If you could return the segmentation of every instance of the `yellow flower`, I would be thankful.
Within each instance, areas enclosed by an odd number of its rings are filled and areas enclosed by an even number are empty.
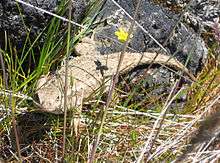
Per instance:
[[[126,32],[123,28],[119,28],[115,33],[115,34],[118,38],[119,41],[123,43],[128,39],[128,32]]]

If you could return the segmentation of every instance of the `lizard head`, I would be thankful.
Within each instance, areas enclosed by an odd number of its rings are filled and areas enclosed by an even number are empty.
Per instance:
[[[42,76],[38,81],[37,86],[37,94],[42,111],[50,112],[54,113],[58,113],[62,112],[62,108],[59,108],[62,106],[62,102],[61,98],[62,98],[61,90],[59,90],[59,87],[56,87],[56,83],[55,79],[46,76]]]

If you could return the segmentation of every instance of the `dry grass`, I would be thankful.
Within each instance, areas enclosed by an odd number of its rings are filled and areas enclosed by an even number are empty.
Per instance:
[[[147,75],[134,83],[124,76],[120,76],[120,81],[125,81],[117,85],[110,101],[107,101],[108,95],[98,92],[92,99],[88,99],[79,109],[72,109],[68,113],[64,124],[64,115],[55,115],[44,113],[34,112],[33,105],[28,103],[36,103],[31,97],[15,92],[13,96],[17,102],[15,105],[16,111],[15,116],[10,116],[9,104],[3,105],[5,100],[11,94],[2,89],[1,95],[0,118],[0,158],[6,159],[9,162],[16,162],[20,160],[28,162],[62,162],[63,149],[65,154],[65,160],[68,162],[85,162],[89,160],[89,156],[93,151],[94,157],[90,160],[100,162],[139,162],[143,161],[152,162],[168,161],[166,162],[182,161],[186,162],[211,161],[217,161],[220,155],[219,144],[219,131],[220,119],[219,121],[220,75],[219,62],[217,57],[219,50],[219,43],[215,41],[216,46],[210,47],[209,58],[203,69],[197,76],[197,81],[179,88],[179,79],[172,83],[172,91],[158,97],[152,94],[153,90],[164,85],[157,86],[147,89],[143,85]],[[183,106],[174,105],[177,99],[182,95],[186,95],[186,100]],[[13,117],[16,117],[15,125],[17,132],[12,130]],[[93,144],[97,137],[100,137],[95,149],[92,148]],[[19,143],[20,150],[16,150],[16,142]],[[63,148],[63,141],[67,145]],[[18,140],[15,141],[16,134]],[[64,129],[65,133],[63,138]]]

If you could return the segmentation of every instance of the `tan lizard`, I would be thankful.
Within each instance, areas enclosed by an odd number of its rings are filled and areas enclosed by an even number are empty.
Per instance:
[[[120,53],[113,53],[109,55],[102,55],[97,51],[95,46],[92,42],[88,40],[78,44],[76,48],[77,53],[82,54],[82,55],[73,59],[69,61],[68,74],[68,79],[67,104],[68,108],[79,106],[82,102],[82,98],[86,98],[90,96],[92,92],[103,86],[103,82],[106,88],[105,91],[109,87],[109,83],[111,77],[116,71]],[[39,101],[42,107],[43,111],[59,114],[63,113],[64,98],[63,93],[64,87],[65,69],[63,65],[57,72],[56,76],[45,76],[41,78],[38,82],[37,87],[37,94],[39,98]],[[132,53],[126,52],[124,56],[122,64],[121,63],[120,73],[125,73],[133,69],[138,65],[149,64],[151,63],[165,65],[178,70],[182,71],[189,76],[194,79],[195,78],[191,75],[186,67],[175,59],[170,57],[166,55],[146,52],[142,53]]]

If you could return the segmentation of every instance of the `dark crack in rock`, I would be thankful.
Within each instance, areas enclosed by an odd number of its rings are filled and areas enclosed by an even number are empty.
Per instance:
[[[138,67],[130,72],[129,71],[129,75],[121,76],[120,81],[119,88],[125,92],[126,92],[122,99],[123,103],[127,103],[125,104],[131,105],[134,103],[140,102],[141,106],[146,109],[149,108],[153,109],[154,108],[156,109],[159,105],[163,106],[173,87],[176,81],[179,77],[176,72],[170,70],[166,68],[158,66],[159,65],[154,65],[150,67]],[[183,107],[185,103],[186,99],[186,94],[183,94],[177,98],[170,106],[171,110],[175,112],[180,111]],[[176,90],[178,90],[182,87],[184,87],[184,85],[189,84],[183,77],[179,82],[177,88],[176,86]],[[128,98],[129,95],[132,95],[133,98]]]

